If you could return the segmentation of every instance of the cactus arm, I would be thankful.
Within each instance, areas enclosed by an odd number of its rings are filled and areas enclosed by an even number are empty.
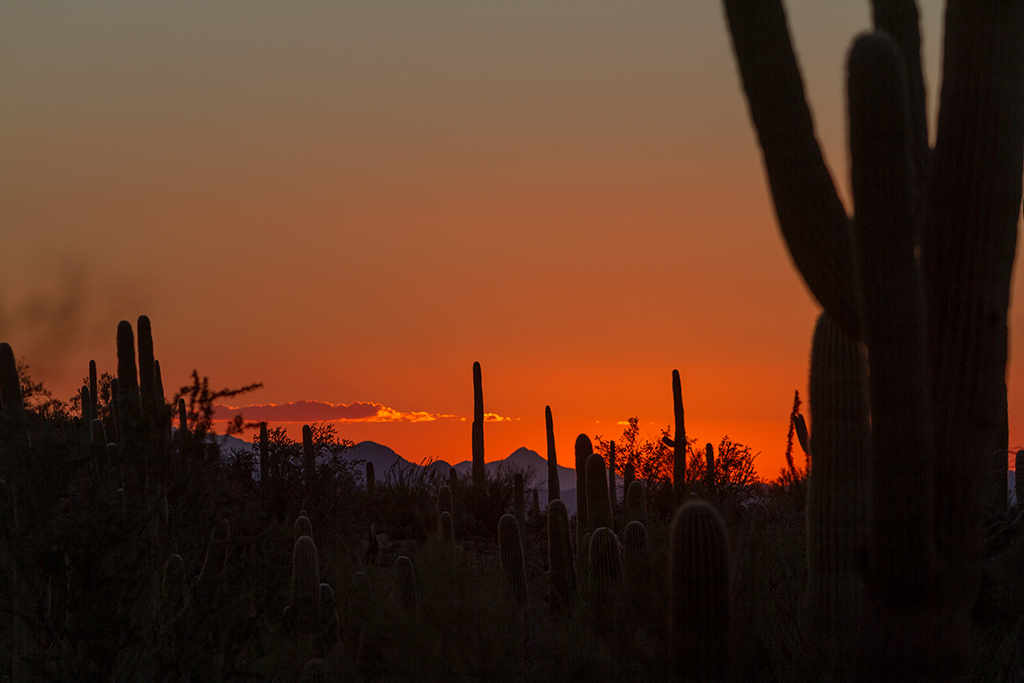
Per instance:
[[[908,95],[910,131],[910,152],[915,182],[919,187],[926,185],[930,163],[930,153],[927,128],[926,93],[921,60],[921,41],[919,25],[919,14],[915,0],[872,0],[874,26],[876,30],[887,33],[898,46],[904,63]],[[919,210],[922,197],[918,197],[914,207]]]
[[[806,102],[800,73],[794,56],[781,0],[752,2],[748,0],[724,0],[734,49],[753,121],[758,134],[779,224],[793,260],[814,296],[848,335],[859,338],[858,295],[855,282],[849,222],[815,137],[811,114]]]
[[[873,569],[876,593],[884,601],[919,598],[934,567],[934,540],[931,534],[931,463],[934,453],[929,409],[921,280],[915,252],[913,197],[909,149],[907,100],[902,61],[895,43],[882,33],[859,37],[849,54],[849,102],[853,192],[857,208],[856,235],[864,309],[864,336],[870,350],[870,389],[872,412],[872,450],[874,462]]]
[[[1024,25],[1024,4],[1017,2],[956,2],[948,3],[945,26],[944,68],[936,144],[922,232],[921,249],[928,318],[933,423],[938,457],[934,465],[937,498],[955,492],[956,505],[937,506],[936,535],[940,557],[959,572],[949,583],[969,589],[980,581],[979,561],[982,540],[979,525],[983,480],[1005,416],[998,412],[1004,401],[1007,354],[1007,313],[1021,199],[1022,159],[1024,155]]]

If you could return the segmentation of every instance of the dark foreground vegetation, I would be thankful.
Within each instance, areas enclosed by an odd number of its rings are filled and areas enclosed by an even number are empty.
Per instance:
[[[433,469],[378,473],[340,456],[348,446],[328,425],[306,427],[302,444],[263,424],[250,449],[221,454],[210,434],[213,392],[195,375],[174,410],[165,399],[147,318],[139,319],[138,358],[131,324],[118,327],[118,377],[91,374],[74,402],[54,401],[17,366],[10,346],[0,345],[2,425],[2,672],[13,680],[136,681],[615,681],[678,680],[801,681],[848,678],[853,663],[847,642],[864,585],[850,565],[814,561],[815,542],[843,551],[842,542],[807,524],[807,471],[792,463],[772,485],[755,481],[749,451],[728,441],[696,450],[684,431],[678,374],[674,374],[678,419],[673,438],[666,429],[659,442],[639,442],[633,419],[619,443],[577,438],[579,515],[571,519],[560,499],[541,511],[529,493],[531,473],[504,469],[479,479]],[[976,627],[976,679],[1013,681],[1020,672],[1019,619]],[[796,400],[789,434],[808,444]],[[992,533],[1004,547],[1018,530],[1006,522]],[[474,453],[483,458],[482,430],[474,430]],[[607,463],[618,458],[617,479],[609,477]],[[481,415],[480,366],[474,372]]]

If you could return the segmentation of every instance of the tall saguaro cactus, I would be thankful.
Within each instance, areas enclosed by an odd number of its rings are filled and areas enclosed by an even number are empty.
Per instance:
[[[482,491],[485,483],[486,473],[484,458],[484,444],[483,435],[484,417],[481,368],[479,362],[474,362],[473,367],[474,402],[474,414],[472,426],[472,466],[473,486],[478,491]]]
[[[862,609],[863,581],[858,570],[858,556],[865,542],[870,511],[870,431],[867,388],[867,363],[862,350],[846,336],[822,312],[816,325],[812,350],[810,396],[813,431],[811,445],[814,456],[807,496],[807,556],[808,580],[805,604],[805,632],[811,641],[811,655],[818,668],[818,678],[825,680],[849,668],[853,657],[852,647]]]
[[[869,556],[868,617],[864,675],[874,680],[901,679],[963,680],[970,662],[970,615],[981,588],[982,512],[995,487],[1005,487],[1005,464],[993,471],[991,454],[1006,444],[1007,316],[1024,162],[1024,3],[992,0],[949,0],[946,8],[942,86],[935,148],[929,150],[917,10],[914,0],[874,0],[874,27],[892,37],[861,37],[851,52],[849,66],[850,135],[855,219],[848,218],[818,147],[780,0],[724,0],[734,46],[772,190],[777,216],[794,262],[813,293],[840,330],[868,345],[871,383],[872,447],[876,478],[895,475],[891,488],[877,481]],[[879,517],[894,510],[901,514],[883,529]],[[917,466],[918,487],[909,491],[910,468]],[[883,464],[883,458],[902,447],[898,460]]]
[[[686,471],[686,457],[687,443],[685,427],[680,374],[675,368],[672,373],[673,404],[675,424],[675,430],[671,445],[673,449],[673,483],[675,502],[677,506],[681,504],[685,487]]]
[[[550,507],[551,502],[561,497],[554,435],[552,414],[550,406],[545,406],[545,415],[547,446],[548,488],[548,502]]]
[[[575,464],[577,508],[577,545],[579,549],[587,527],[587,499],[586,495],[587,487],[586,464],[589,457],[593,452],[592,442],[586,434],[579,434],[575,443]]]

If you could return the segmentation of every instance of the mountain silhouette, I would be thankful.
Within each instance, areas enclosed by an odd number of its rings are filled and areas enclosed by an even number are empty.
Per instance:
[[[377,481],[383,481],[390,471],[393,475],[403,471],[408,476],[418,475],[421,468],[436,471],[439,477],[447,478],[449,468],[453,467],[462,476],[471,476],[472,461],[466,460],[453,465],[443,460],[434,460],[423,464],[411,462],[387,446],[368,440],[357,444],[343,453],[343,457],[348,460],[362,460],[372,463]],[[504,459],[486,462],[487,472],[493,473],[502,467],[510,466],[531,474],[527,489],[537,489],[542,510],[548,504],[547,473],[547,461],[536,452],[525,447],[520,447]],[[576,474],[573,468],[558,466],[561,497],[571,515],[576,512]],[[224,455],[235,449],[252,450],[252,443],[233,436],[217,435],[216,439]],[[365,468],[361,466],[357,475],[360,482],[364,484]],[[528,494],[526,502],[529,506],[532,494]]]

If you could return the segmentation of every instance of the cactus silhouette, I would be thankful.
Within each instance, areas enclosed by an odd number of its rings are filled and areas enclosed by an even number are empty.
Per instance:
[[[812,643],[812,653],[822,678],[840,677],[852,662],[852,645],[862,611],[863,583],[858,570],[858,554],[866,542],[870,496],[870,430],[867,389],[867,362],[860,348],[833,325],[823,312],[816,325],[812,350],[810,396],[813,431],[811,438],[814,456],[807,495],[807,555],[808,579],[805,606],[805,632]]]
[[[574,448],[575,458],[577,512],[577,554],[581,554],[580,546],[583,537],[587,532],[587,503],[586,490],[587,486],[586,467],[587,460],[593,452],[591,440],[584,434],[579,434],[576,440]]]
[[[483,491],[486,475],[484,455],[484,416],[481,367],[479,362],[474,362],[473,367],[474,402],[474,415],[472,425],[472,468],[473,486],[478,491]]]
[[[293,524],[293,542],[298,540],[301,536],[307,536],[312,537],[312,529],[311,522],[305,514],[305,511],[302,511]]]
[[[545,413],[546,436],[547,448],[548,486],[548,497],[549,507],[551,502],[561,497],[554,435],[552,414],[550,406],[545,406]]]
[[[373,494],[375,490],[375,473],[374,466],[372,462],[367,461],[365,467],[365,477],[366,489],[368,493]]]
[[[303,425],[302,433],[303,439],[303,472],[306,504],[312,506],[314,502],[316,487],[316,454],[312,438],[312,432],[309,425]]]
[[[442,511],[439,520],[439,528],[442,539],[454,547],[455,541],[453,520],[449,511]]]
[[[608,487],[610,504],[613,511],[618,504],[616,489],[616,458],[615,443],[613,440],[609,442],[608,461]]]
[[[687,441],[685,429],[684,414],[680,376],[678,370],[673,370],[672,375],[673,406],[675,425],[674,435],[672,439],[665,439],[665,443],[673,449],[673,486],[676,506],[682,505],[685,489],[686,471]]]
[[[451,488],[446,485],[442,485],[438,491],[438,509],[439,513],[448,512],[450,516],[454,513],[452,494]]]
[[[557,610],[569,607],[574,603],[577,582],[572,553],[571,535],[567,508],[562,500],[556,499],[548,505],[548,545],[549,577],[552,593],[551,608]]]
[[[917,9],[914,2],[874,2],[876,34],[857,38],[848,60],[848,100],[855,236],[817,144],[781,2],[725,1],[737,61],[761,146],[780,225],[795,265],[836,326],[868,347],[872,427],[873,488],[865,633],[858,659],[868,680],[933,676],[935,680],[964,680],[970,663],[970,616],[982,588],[982,512],[1005,482],[1006,457],[993,464],[992,453],[1006,447],[1007,316],[1024,163],[1024,112],[1019,95],[1024,83],[1024,3],[949,1],[945,18],[942,83],[935,148],[929,149]]]
[[[320,584],[318,554],[316,546],[312,538],[308,536],[300,536],[295,542],[293,547],[290,604],[285,608],[284,617],[287,626],[299,634],[310,634],[316,632],[320,625]]]
[[[804,453],[809,455],[811,451],[810,451],[808,431],[805,420],[802,414],[797,413],[794,419],[794,425],[799,444]]]
[[[394,584],[393,593],[395,601],[399,606],[406,610],[415,608],[417,601],[417,589],[414,565],[407,556],[400,556],[394,561],[393,572]]]
[[[677,678],[686,681],[723,681],[728,674],[729,590],[729,547],[724,523],[714,506],[702,501],[690,501],[675,514],[670,532],[669,587],[671,639],[670,646]]]
[[[642,482],[635,480],[630,483],[627,492],[626,502],[627,510],[627,517],[631,520],[647,524],[647,511],[646,490]]]
[[[498,526],[499,559],[501,569],[505,578],[506,591],[507,597],[519,605],[525,605],[527,596],[527,589],[525,563],[525,559],[519,525],[514,516],[506,514],[500,518]]]
[[[612,528],[613,524],[611,507],[604,459],[599,453],[594,453],[587,457],[585,475],[587,518],[588,529],[592,530],[603,527]]]
[[[320,583],[319,588],[320,602],[319,609],[320,623],[319,628],[321,648],[326,654],[341,637],[341,621],[337,606],[337,601],[332,587],[326,583]]]
[[[269,446],[267,426],[266,422],[260,422],[259,445],[259,475],[261,484],[265,485],[269,483],[270,477]]]
[[[713,497],[716,492],[716,484],[717,476],[715,464],[714,448],[711,443],[707,443],[705,449],[705,460],[706,464],[705,473],[705,486],[709,494]]]
[[[593,581],[608,586],[613,586],[621,580],[623,572],[618,540],[613,531],[607,527],[600,527],[591,534],[589,554],[590,576]]]
[[[623,559],[624,573],[631,581],[639,583],[646,578],[649,560],[648,549],[648,539],[645,525],[638,521],[631,521],[626,526],[623,533]]]

